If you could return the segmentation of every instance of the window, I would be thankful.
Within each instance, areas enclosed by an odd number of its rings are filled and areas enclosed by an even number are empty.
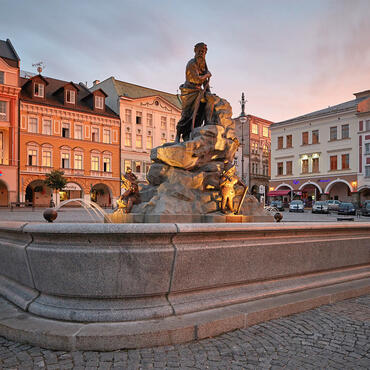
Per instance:
[[[2,71],[0,71],[0,84],[4,84],[4,72]]]
[[[152,163],[145,162],[144,165],[144,170],[145,172],[143,173],[147,174],[150,168],[151,164]]]
[[[302,173],[304,174],[308,173],[308,159],[302,159]]]
[[[106,143],[110,144],[111,142],[111,131],[108,129],[104,129],[103,132],[103,142]]]
[[[286,174],[288,175],[292,175],[292,161],[287,161],[286,164]]]
[[[283,162],[278,162],[277,165],[277,175],[280,176],[278,175],[283,175]]]
[[[312,144],[318,144],[319,142],[319,130],[316,130],[312,131]]]
[[[81,169],[79,170],[83,169],[82,164],[83,164],[82,159],[82,154],[75,154],[74,157],[74,168],[77,169]]]
[[[126,160],[128,159],[124,160],[124,172],[127,172],[127,170],[129,167],[130,169],[132,165],[131,164],[131,160]]]
[[[91,170],[94,171],[99,171],[99,156],[93,155],[91,158]]]
[[[153,125],[153,115],[150,113],[148,113],[147,116],[147,125],[148,127],[152,127]]]
[[[161,138],[161,145],[163,145],[167,142],[166,139],[166,134],[164,133],[162,133]]]
[[[346,125],[342,125],[341,128],[342,134],[341,138],[344,139],[350,138],[349,137],[349,124],[344,124]]]
[[[47,167],[52,167],[51,162],[51,151],[43,151],[42,154],[42,166]]]
[[[319,158],[313,158],[312,161],[312,172],[314,173],[318,173],[319,171]]]
[[[330,156],[330,170],[337,170],[337,156]]]
[[[62,137],[67,138],[71,137],[70,136],[70,124],[68,123],[62,123]]]
[[[142,112],[138,112],[137,110],[136,115],[136,124],[141,124],[142,122]]]
[[[142,163],[141,161],[137,161],[133,162],[135,163],[134,171],[137,173],[141,173],[141,169]]]
[[[366,178],[370,178],[370,166],[365,166],[365,176]]]
[[[28,149],[28,165],[31,166],[36,166],[37,164],[37,150],[35,149]]]
[[[283,136],[280,136],[279,138],[278,136],[277,149],[283,149]]]
[[[175,120],[174,118],[170,118],[170,129],[171,131],[175,131]]]
[[[95,108],[99,109],[103,109],[104,107],[104,98],[101,96],[95,96]]]
[[[136,135],[136,148],[142,148],[142,135]]]
[[[130,147],[132,146],[132,134],[128,132],[126,132],[125,135],[125,146]]]
[[[370,143],[366,143],[365,146],[365,154],[370,154]]]
[[[269,154],[269,148],[267,144],[263,144],[263,155],[268,156]]]
[[[341,157],[342,165],[342,169],[349,169],[349,154],[342,154]]]
[[[337,140],[337,128],[335,125],[334,127],[330,127],[330,141]]]
[[[288,148],[292,148],[292,135],[287,135],[286,138],[286,147]]]
[[[131,110],[129,109],[125,109],[125,123],[132,123],[131,116]]]
[[[263,175],[268,176],[268,166],[267,165],[263,165]]]
[[[83,126],[81,125],[75,125],[75,133],[74,138],[77,139],[82,140],[83,128]]]
[[[257,134],[258,136],[258,125],[253,123],[252,122],[251,129],[251,130],[253,134]]]
[[[370,131],[370,120],[366,120],[365,125],[365,129],[366,131]]]
[[[4,164],[4,160],[3,155],[4,155],[3,151],[4,147],[3,138],[3,132],[0,131],[0,164]]]
[[[34,86],[34,96],[39,97],[44,97],[44,85],[39,83],[35,83]]]
[[[28,123],[28,132],[35,133],[37,133],[37,127],[38,121],[37,123],[37,118],[30,117]]]
[[[162,115],[161,120],[161,129],[166,130],[167,128],[167,117],[163,117]]]
[[[153,137],[151,136],[147,136],[146,143],[146,148],[148,149],[152,149],[153,147]]]
[[[263,127],[263,133],[262,133],[264,137],[268,137],[269,136],[269,132],[268,127],[264,126]]]
[[[252,153],[257,154],[258,152],[258,143],[253,141],[251,144],[251,151]]]
[[[42,133],[46,135],[50,135],[52,134],[51,130],[52,132],[52,124],[51,120],[47,119],[48,120],[43,120],[43,124]]]
[[[62,167],[63,169],[67,169],[70,168],[70,154],[68,153],[62,153],[61,157],[62,159]]]
[[[92,141],[95,142],[99,142],[99,128],[95,127],[92,127],[91,132]]]
[[[103,171],[106,172],[111,172],[111,158],[109,157],[104,157],[103,160]]]
[[[302,135],[302,145],[307,145],[308,143],[308,132],[303,132]]]
[[[0,101],[0,121],[5,121],[9,120],[7,118],[7,102],[5,101]]]
[[[66,102],[71,104],[75,104],[75,91],[71,90],[67,90],[66,93]]]

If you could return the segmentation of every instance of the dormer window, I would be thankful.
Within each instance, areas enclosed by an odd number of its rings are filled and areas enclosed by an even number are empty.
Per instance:
[[[34,95],[35,97],[39,97],[43,98],[44,96],[44,85],[40,83],[35,83],[34,86]]]
[[[66,90],[66,102],[70,104],[75,104],[75,91],[71,90]]]
[[[104,98],[101,96],[95,96],[95,108],[99,109],[103,109],[104,107]]]

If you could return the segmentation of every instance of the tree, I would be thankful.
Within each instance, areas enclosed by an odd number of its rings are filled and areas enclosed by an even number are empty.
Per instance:
[[[64,176],[64,172],[59,170],[54,170],[44,176],[47,178],[44,181],[45,185],[54,190],[56,194],[64,188],[67,182],[67,180]],[[57,195],[56,197],[56,202],[57,200]]]

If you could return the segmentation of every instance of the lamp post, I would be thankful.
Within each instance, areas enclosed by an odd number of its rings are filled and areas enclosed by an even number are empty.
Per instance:
[[[241,109],[242,109],[241,113],[239,117],[239,120],[241,124],[241,131],[242,139],[241,137],[242,155],[241,163],[242,169],[242,180],[245,184],[245,177],[244,158],[244,125],[247,121],[247,117],[245,113],[245,99],[244,92],[242,93],[241,102]]]

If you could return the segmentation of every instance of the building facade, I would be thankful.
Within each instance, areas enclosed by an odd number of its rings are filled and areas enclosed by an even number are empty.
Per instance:
[[[18,107],[20,87],[19,88],[20,60],[9,39],[5,41],[0,40],[0,206],[7,206],[12,202],[16,202],[18,193],[18,154]]]
[[[370,136],[366,134],[366,122],[370,98],[370,91],[355,94],[355,99],[344,103],[271,125],[272,155],[272,172],[269,196],[274,197],[280,197],[285,201],[289,201],[293,198],[302,198],[309,207],[316,200],[337,199],[343,201],[361,202],[361,194],[367,197],[365,190],[369,188],[368,179],[366,175],[366,145]],[[362,146],[358,146],[361,141]]]
[[[272,122],[253,115],[246,115],[246,119],[244,123],[238,118],[234,119],[237,135],[241,144],[236,154],[236,161],[238,176],[244,178],[244,182],[248,185],[251,193],[259,199],[267,193],[269,187],[269,183],[271,172],[271,141],[270,126]]]
[[[49,206],[52,195],[56,204],[63,200],[81,198],[94,201],[101,206],[111,207],[120,194],[120,163],[119,159],[120,147],[120,119],[110,108],[105,105],[106,93],[100,89],[90,92],[84,85],[45,77],[40,74],[29,78],[21,78],[20,115],[20,193],[21,201],[31,202],[36,206]],[[56,195],[42,183],[46,174],[55,169],[62,170],[68,182],[64,189]]]
[[[89,90],[94,91],[100,88],[104,90],[108,95],[106,102],[109,107],[121,117],[121,168],[123,173],[130,166],[140,181],[145,181],[147,172],[151,163],[150,156],[150,152],[152,148],[162,145],[167,142],[174,142],[176,135],[176,125],[181,116],[181,103],[176,95],[116,80],[113,76],[101,82],[95,81],[93,87]]]

